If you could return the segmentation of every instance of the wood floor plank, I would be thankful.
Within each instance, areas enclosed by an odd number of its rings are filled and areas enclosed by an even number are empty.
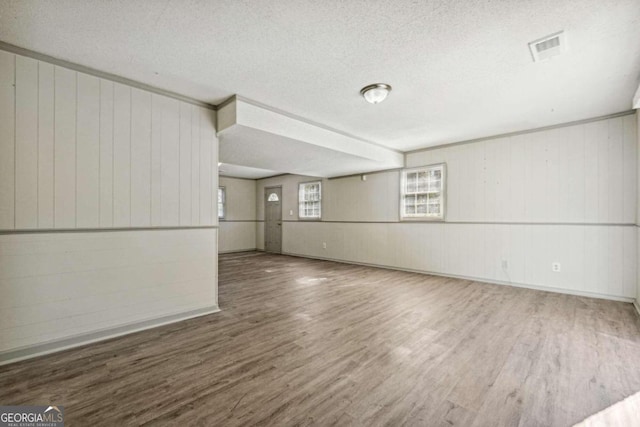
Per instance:
[[[630,304],[316,260],[252,252],[219,256],[219,296],[221,312],[22,362],[0,368],[0,404],[64,404],[67,425],[120,425],[287,426],[291,425],[382,426],[569,426],[640,390],[640,321]]]

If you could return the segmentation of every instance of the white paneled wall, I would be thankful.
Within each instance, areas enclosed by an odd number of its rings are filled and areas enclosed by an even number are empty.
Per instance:
[[[187,230],[157,230],[100,232],[50,233],[0,235],[0,352],[89,333],[113,327],[213,306],[217,305],[217,276],[216,229],[191,229]]]
[[[550,222],[634,224],[635,220],[637,183],[636,176],[637,149],[635,115],[619,117],[582,124],[418,152],[407,155],[407,167],[411,167],[443,162],[447,162],[447,221]]]
[[[0,363],[41,351],[44,345],[53,350],[58,343],[103,334],[111,330],[133,330],[142,322],[147,325],[217,309],[217,165],[218,145],[215,133],[215,112],[206,108],[46,62],[0,50]]]
[[[581,294],[615,298],[634,298],[636,282],[636,231],[634,226],[552,225],[420,223],[364,223],[288,222],[284,225],[283,252],[293,254],[421,271],[552,289]],[[553,273],[551,269],[552,262],[562,262],[562,273]],[[508,261],[507,269],[502,268],[502,260]],[[323,250],[322,242],[328,245]]]
[[[219,253],[223,253],[256,250],[256,221],[220,221],[218,246],[219,248]]]
[[[229,178],[231,177],[219,177],[219,185],[225,188],[226,198],[226,210],[224,219],[220,221],[219,237],[218,244],[220,253],[227,252],[232,252],[256,249],[256,180]]]
[[[446,222],[398,222],[400,172],[370,174],[365,182],[358,176],[323,181],[323,221],[297,221],[297,215],[289,218],[287,210],[296,206],[297,183],[309,177],[284,176],[259,181],[257,195],[259,204],[264,186],[283,185],[283,252],[293,254],[399,268],[611,298],[631,300],[636,296],[638,280],[638,233],[636,227],[638,137],[636,114],[505,137],[501,137],[411,153],[406,158],[407,168],[444,162],[447,166],[447,203]],[[263,223],[258,223],[257,247],[262,248]],[[561,263],[561,273],[553,272],[550,265],[555,262]]]
[[[215,225],[217,221],[215,194],[217,183],[217,146],[215,132],[215,111],[33,59],[0,51],[0,163],[0,229],[63,229],[88,228]]]
[[[16,225],[14,219],[15,211],[15,124],[15,68],[16,64],[14,56],[0,52],[0,110],[3,114],[0,114],[0,228],[12,228]]]
[[[329,180],[325,180],[323,191],[323,219],[329,221],[399,221],[399,198],[400,172],[391,173],[377,173],[366,175],[366,181],[362,180],[361,176],[355,176]]]

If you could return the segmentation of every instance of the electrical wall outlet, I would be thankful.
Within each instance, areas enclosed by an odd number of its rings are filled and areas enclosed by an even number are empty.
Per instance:
[[[558,262],[553,262],[552,265],[552,271],[555,272],[561,272],[561,264]]]
[[[507,270],[508,268],[508,261],[506,260],[502,260],[501,262],[501,266],[503,270]]]
[[[323,242],[322,244],[324,250],[325,248],[326,250],[327,246],[326,242]]]
[[[293,210],[289,210],[289,216],[293,216]]]

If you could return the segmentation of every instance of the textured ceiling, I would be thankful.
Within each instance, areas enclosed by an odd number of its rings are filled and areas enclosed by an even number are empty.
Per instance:
[[[492,0],[411,1],[407,0],[242,1],[181,0],[153,1],[62,0],[47,2],[34,0],[0,1],[0,40],[29,49],[216,104],[234,93],[392,148],[405,150],[555,124],[629,110],[640,72],[640,1],[636,0]],[[564,55],[542,63],[533,63],[526,43],[562,29],[566,31],[569,50]],[[394,89],[387,101],[376,106],[365,103],[357,91],[372,82],[390,83]]]

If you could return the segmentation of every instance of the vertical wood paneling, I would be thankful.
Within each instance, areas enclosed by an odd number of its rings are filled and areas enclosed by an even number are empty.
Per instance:
[[[192,119],[191,115],[192,109],[190,104],[184,103],[180,103],[180,124],[179,122],[180,133],[180,216],[179,214],[180,225],[190,225],[192,220],[191,210],[192,206],[191,180],[192,178],[191,173],[192,155],[191,151],[192,143]]]
[[[525,221],[539,222],[544,220],[546,208],[548,209],[547,203],[546,184],[546,146],[545,142],[539,143],[533,134],[525,135],[528,161],[526,165],[528,170],[526,185],[526,190],[528,190],[527,201],[527,217]]]
[[[471,195],[473,190],[466,180],[468,172],[464,172],[469,166],[470,159],[469,152],[462,147],[458,147],[458,149],[453,152],[453,157],[455,158],[454,165],[458,165],[455,169],[450,169],[447,164],[447,181],[449,183],[454,173],[458,175],[458,178],[453,178],[457,182],[457,186],[459,193],[458,195],[451,195],[447,186],[447,198],[452,196],[457,197],[458,201],[457,205],[451,206],[455,209],[449,209],[448,203],[445,208],[445,215],[453,221],[458,220],[465,217],[465,212],[467,212],[471,203]]]
[[[608,179],[611,175],[610,148],[608,134],[608,121],[593,122],[592,132],[597,148],[597,157],[598,165],[596,178],[597,180],[597,194],[597,222],[610,222],[609,215],[609,204],[611,200],[610,183]]]
[[[0,50],[0,110],[3,114],[0,114],[0,229],[14,229],[15,223],[15,134],[15,55]]]
[[[623,180],[624,172],[623,166],[624,140],[623,118],[618,117],[613,119],[608,119],[608,175],[605,177],[600,177],[610,184],[608,192],[609,196],[608,210],[607,214],[608,222],[619,223],[623,222],[624,203],[623,199],[624,189],[624,184]]]
[[[632,115],[588,123],[415,153],[407,156],[407,167],[444,162],[448,165],[448,206],[447,221],[486,221],[498,224],[407,223],[393,224],[316,223],[298,222],[285,223],[283,239],[285,252],[317,257],[325,257],[490,280],[617,298],[633,298],[636,294],[638,278],[638,234],[634,226],[637,184],[637,115]],[[377,205],[368,207],[370,211],[383,212],[382,202],[370,193],[385,186],[381,183],[374,187],[356,186],[353,178],[332,179],[326,187],[331,202],[323,206],[326,217],[334,221],[350,221],[366,215],[357,207],[346,207],[347,201],[370,199]],[[258,181],[256,193],[260,194],[265,185],[283,185],[284,200],[295,199],[296,186],[305,177],[289,176]],[[262,247],[262,226],[258,223],[257,246]],[[558,273],[552,271],[552,262],[560,262],[563,270]],[[541,224],[500,224],[510,221]],[[388,183],[393,174],[380,174]],[[327,242],[327,249],[322,249],[321,242]],[[502,260],[507,261],[507,268],[502,268]],[[263,201],[258,197],[258,208]]]
[[[605,285],[609,293],[616,295],[623,295],[623,262],[624,256],[623,252],[624,248],[623,227],[614,226],[601,229],[603,244],[599,246],[600,252],[600,256],[603,261],[604,270],[604,274],[599,285]]]
[[[0,351],[160,317],[215,304],[215,288],[217,279],[215,259],[216,254],[217,229],[197,230],[173,230],[104,232],[86,231],[79,233],[49,233],[0,235],[0,289],[6,290],[0,300],[0,311],[3,337],[0,341]]]
[[[49,229],[54,227],[54,131],[55,127],[54,120],[54,66],[43,62],[39,62],[38,105],[38,216],[38,224],[39,228]]]
[[[113,150],[114,138],[114,83],[106,80],[100,80],[100,145],[100,164],[99,168],[100,174],[100,202],[99,207],[101,227],[113,227],[113,177],[114,172],[113,168],[114,164]]]
[[[113,192],[114,196],[113,205],[113,225],[116,227],[127,227],[131,225],[131,88],[115,82],[114,93],[114,135],[113,154],[114,158],[113,183]]]
[[[16,86],[15,137],[16,144],[15,151],[15,227],[19,229],[31,229],[38,227],[38,128],[37,124],[38,120],[38,66],[37,61],[16,55]]]
[[[452,194],[447,188],[447,197],[458,197],[458,204],[453,206],[445,205],[445,214],[448,220],[457,221],[465,217],[465,212],[469,212],[471,204],[471,200],[472,188],[466,180],[470,164],[470,155],[469,151],[461,148],[455,151],[455,155],[458,167],[451,168],[447,167],[447,179],[450,183],[451,179],[458,182],[459,195]],[[460,177],[455,179],[454,174]]]
[[[224,252],[256,250],[256,226],[255,222],[222,222],[220,228],[219,233],[218,248],[221,253]]]
[[[211,118],[209,114],[208,110],[200,108],[200,113],[201,117],[200,122],[200,128],[201,132],[200,139],[200,225],[209,225],[213,223],[212,218],[213,209],[212,208],[212,190],[213,180],[211,160],[212,156],[213,135]]]
[[[162,131],[161,174],[161,211],[162,225],[172,225],[179,224],[179,111],[179,102],[168,98],[164,98],[161,106],[162,110]]]
[[[77,127],[77,160],[76,164],[77,176],[77,190],[76,194],[77,216],[77,226],[83,228],[98,227],[100,223],[100,97],[100,79],[84,74],[78,73],[77,78],[78,98]]]
[[[540,204],[545,208],[542,214],[541,221],[550,222],[558,221],[559,215],[559,189],[558,148],[564,141],[562,140],[564,128],[549,130],[545,140],[545,167],[544,174],[541,181],[545,195]]]
[[[192,155],[191,172],[191,179],[192,205],[191,212],[192,216],[191,223],[193,225],[200,225],[200,147],[201,131],[200,127],[201,117],[198,107],[192,105],[191,125],[192,123],[192,147],[191,151]]]
[[[421,271],[489,280],[618,298],[633,298],[636,272],[636,231],[634,227],[599,225],[547,225],[410,223],[382,224],[307,222],[285,222],[283,233],[283,252],[288,253],[397,267]],[[229,234],[232,226],[225,225],[225,248],[236,242]],[[551,272],[551,262],[561,262],[562,273]],[[261,239],[262,225],[258,224],[257,244],[262,245]],[[508,268],[502,269],[501,260],[508,260]],[[322,241],[327,242],[327,249],[322,249]]]
[[[526,178],[526,169],[525,165],[527,161],[526,152],[526,140],[523,135],[519,135],[507,139],[506,143],[511,145],[509,161],[506,166],[509,169],[507,173],[510,181],[509,204],[505,207],[509,213],[505,218],[512,221],[520,218],[524,219],[527,218],[527,202],[529,195],[525,192]]]
[[[77,76],[76,72],[57,66],[54,71],[55,77],[55,113],[54,170],[54,227],[59,228],[74,228],[76,224],[76,154]]]
[[[483,169],[483,183],[485,210],[484,217],[486,219],[492,218],[496,221],[499,209],[497,197],[501,190],[502,186],[496,179],[497,173],[497,169],[503,166],[498,162],[498,158],[501,148],[498,141],[493,140],[484,142]]]
[[[621,258],[622,262],[622,274],[621,274],[623,282],[622,291],[625,296],[638,298],[640,296],[636,294],[637,267],[637,258],[638,242],[636,233],[630,232],[623,228],[621,229],[623,242],[622,245],[622,254]]]
[[[585,198],[585,184],[584,127],[580,126],[563,129],[562,138],[558,153],[559,169],[558,187],[559,193],[559,215],[558,220],[561,222],[584,222]]]
[[[494,172],[494,179],[497,190],[494,210],[495,214],[495,219],[499,221],[505,221],[509,216],[509,209],[504,209],[511,203],[510,196],[511,188],[511,181],[509,175],[509,168],[508,166],[511,153],[511,146],[508,144],[501,146],[497,144],[496,151],[496,166]]]
[[[602,127],[602,122],[587,123],[584,127],[584,155],[585,173],[584,177],[585,183],[585,210],[584,214],[585,222],[597,222],[599,219],[599,190],[599,147],[598,140]]]
[[[450,160],[447,163],[446,186],[446,192],[447,198],[446,203],[447,209],[446,213],[448,218],[451,218],[452,213],[460,211],[461,184],[460,169],[460,164],[459,147],[455,147],[451,152]],[[388,191],[389,200],[392,200],[398,191],[397,189],[389,188]],[[393,215],[396,216],[393,220],[398,220],[399,216],[399,210],[394,208]]]
[[[151,226],[151,109],[151,94],[137,89],[132,89],[132,101],[131,164],[131,226]]]
[[[569,222],[608,223],[632,223],[635,217],[637,154],[635,114],[582,124],[494,139],[409,154],[407,158],[407,168],[445,161],[448,166],[447,221]]]
[[[470,168],[468,172],[470,172],[465,181],[471,183],[472,190],[471,201],[471,212],[475,221],[486,221],[486,200],[485,196],[486,192],[485,155],[485,142],[470,145]]]
[[[623,117],[623,175],[622,179],[623,183],[623,217],[622,222],[629,223],[634,223],[636,217],[635,212],[636,208],[637,188],[636,170],[637,148],[638,143],[636,132],[636,117],[633,115]]]
[[[82,233],[25,233],[0,235],[0,285],[6,287],[1,303],[15,309],[20,326],[4,328],[13,341],[3,341],[4,349],[39,343],[53,339],[166,315],[215,303],[217,230],[128,231],[114,233],[90,232],[93,227],[163,226],[189,225],[193,216],[192,207],[196,205],[200,216],[200,131],[199,108],[182,104],[184,116],[181,121],[180,102],[50,64],[0,51],[0,229],[88,228]],[[211,163],[217,153],[211,147],[202,163],[212,172]],[[65,300],[63,305],[53,303],[43,309],[42,303],[55,295]],[[192,190],[194,161],[198,181],[197,192]],[[201,133],[213,134],[212,121],[201,123],[210,127]],[[165,283],[167,277],[180,277],[177,283]],[[191,138],[195,122],[198,140]],[[192,120],[194,110],[198,120]]]
[[[162,131],[163,109],[163,97],[152,93],[151,118],[151,226],[162,226],[162,175],[161,171],[162,167]]]

